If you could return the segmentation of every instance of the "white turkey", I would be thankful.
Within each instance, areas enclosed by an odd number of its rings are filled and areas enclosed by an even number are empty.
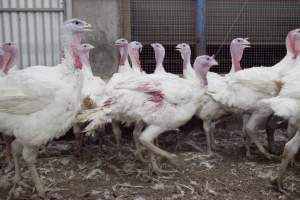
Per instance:
[[[226,86],[221,90],[211,90],[209,91],[214,100],[222,104],[225,108],[234,112],[243,114],[245,116],[245,130],[248,136],[256,145],[260,151],[262,153],[269,159],[276,157],[269,153],[263,146],[258,139],[255,132],[259,124],[265,124],[272,114],[269,110],[259,106],[259,100],[275,96],[280,92],[281,82],[276,81],[286,74],[290,70],[294,68],[296,63],[296,56],[298,51],[299,35],[299,29],[296,29],[289,32],[286,38],[286,42],[287,54],[281,61],[272,67],[254,67],[246,69],[230,74],[230,79],[226,82]]]
[[[18,58],[18,49],[16,44],[12,42],[7,42],[9,43],[4,43],[0,45],[0,79],[4,76],[13,71],[15,71],[19,69],[17,65],[16,65]],[[12,140],[13,142],[13,137],[7,135],[3,135],[3,138],[5,142],[5,148],[6,158],[8,165],[8,166],[5,171],[10,171],[13,167],[12,159],[11,144]]]
[[[176,50],[178,50],[181,54],[181,56],[183,60],[183,76],[185,79],[189,79],[194,81],[197,80],[197,77],[195,72],[193,68],[192,69],[191,60],[191,50],[190,46],[186,43],[181,43],[183,44],[179,44],[176,46]]]
[[[281,190],[283,189],[283,177],[290,161],[292,161],[294,157],[297,153],[299,149],[300,145],[300,95],[299,96],[300,91],[299,86],[300,82],[299,78],[300,74],[300,58],[298,55],[297,62],[297,66],[285,75],[281,80],[282,84],[282,88],[277,96],[269,99],[265,99],[261,100],[260,105],[266,108],[271,108],[274,112],[274,114],[283,118],[287,120],[291,125],[296,127],[297,131],[295,135],[285,145],[281,163],[279,170],[279,174],[275,180],[278,188]],[[300,50],[298,45],[297,49]]]
[[[55,138],[62,136],[71,126],[80,108],[81,96],[81,91],[83,83],[83,79],[81,70],[82,66],[81,59],[83,55],[80,44],[82,35],[84,31],[90,30],[91,25],[79,19],[72,19],[65,22],[63,26],[63,41],[66,57],[61,64],[53,67],[43,66],[34,66],[4,76],[0,81],[0,131],[5,134],[11,135],[16,138],[12,144],[13,156],[15,167],[15,181],[17,185],[21,180],[19,160],[19,156],[22,155],[27,164],[36,189],[40,196],[45,197],[45,191],[38,174],[35,164],[39,147],[45,144]]]
[[[213,133],[215,125],[215,121],[219,119],[223,116],[228,114],[228,112],[224,110],[220,104],[212,99],[209,95],[204,94],[204,96],[201,100],[201,105],[198,110],[196,114],[199,118],[203,120],[203,127],[206,134],[207,146],[208,153],[211,154],[214,146],[214,137]],[[232,73],[241,69],[240,65],[240,61],[242,57],[244,50],[251,44],[247,40],[247,38],[237,38],[233,39],[230,45],[230,49],[232,60],[232,65],[230,73]],[[190,47],[187,43],[183,43],[176,46],[177,50],[179,50],[181,54],[183,61],[183,77],[187,79],[192,80],[197,82],[196,74],[190,63],[191,51]],[[212,72],[208,72],[207,75],[207,80],[206,80],[208,84],[207,89],[210,90],[211,88],[216,89],[222,90],[225,86],[225,79],[228,78]]]
[[[100,99],[104,92],[105,88],[105,83],[100,77],[96,76],[94,76],[90,65],[89,56],[90,50],[94,49],[93,45],[87,44],[82,44],[81,46],[83,54],[81,61],[83,65],[82,69],[83,77],[83,83],[82,94],[83,100],[81,104],[81,108],[84,110],[85,109],[89,109],[96,108],[97,104],[97,101],[100,100]],[[80,156],[81,152],[81,148],[83,144],[83,136],[81,132],[84,126],[84,124],[74,124],[73,127],[73,132],[75,136],[77,144],[77,148],[76,155]]]
[[[144,75],[144,73],[141,68],[139,57],[139,53],[141,52],[143,46],[140,42],[134,41],[129,43],[126,39],[121,38],[115,41],[115,46],[119,48],[120,54],[120,59],[119,63],[118,72],[114,74],[107,84],[105,91],[106,95],[114,92],[114,88],[118,83],[131,78],[132,77]],[[134,122],[134,120],[128,120],[126,116],[121,115],[116,117],[112,121],[112,125],[113,133],[115,137],[117,146],[119,149],[120,145],[122,131],[120,127],[120,122],[128,126]],[[135,127],[133,133],[135,139],[135,135],[137,135],[143,127],[143,124],[137,123]],[[132,69],[130,66],[128,60],[128,53],[132,63]]]
[[[153,144],[153,140],[162,133],[169,130],[173,130],[186,123],[196,112],[199,107],[199,103],[205,91],[204,80],[210,67],[218,64],[212,56],[200,56],[195,60],[194,67],[198,80],[198,86],[192,81],[181,78],[177,76],[170,76],[163,74],[154,74],[133,77],[131,79],[121,83],[115,87],[115,92],[104,99],[101,107],[88,111],[77,117],[79,121],[92,121],[85,130],[88,131],[103,125],[108,122],[117,115],[124,114],[129,118],[141,120],[147,124],[146,128],[139,137],[140,142],[152,152],[166,158],[176,165],[176,156],[165,151],[159,148]]]

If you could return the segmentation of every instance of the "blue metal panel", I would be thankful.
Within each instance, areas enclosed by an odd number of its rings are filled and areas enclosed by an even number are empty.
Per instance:
[[[206,46],[205,41],[205,12],[206,0],[196,0],[196,8],[197,6],[196,14],[197,12],[196,18],[196,22],[197,38],[199,38],[199,43],[200,47],[199,47],[204,53],[205,51]]]

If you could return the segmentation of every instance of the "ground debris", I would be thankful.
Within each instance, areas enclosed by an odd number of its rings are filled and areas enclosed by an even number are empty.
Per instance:
[[[215,134],[217,145],[215,153],[221,156],[208,156],[205,151],[206,147],[206,141],[204,131],[198,130],[194,133],[187,133],[180,131],[175,138],[173,132],[161,135],[158,140],[161,148],[178,155],[183,162],[183,172],[156,174],[152,172],[147,163],[140,162],[134,154],[135,148],[130,134],[122,136],[122,148],[117,149],[113,135],[108,133],[102,133],[101,151],[97,144],[88,143],[84,146],[82,157],[73,157],[74,141],[65,140],[53,141],[42,150],[37,161],[37,167],[44,185],[50,189],[49,196],[54,200],[165,200],[215,200],[222,199],[226,200],[281,199],[285,200],[294,199],[300,199],[300,186],[299,165],[289,168],[284,181],[284,187],[287,191],[286,195],[272,189],[269,179],[276,175],[279,162],[268,161],[260,154],[254,145],[250,146],[254,157],[250,160],[245,157],[242,135],[241,131],[227,131],[216,129]],[[1,151],[0,153],[0,199],[6,199],[12,183],[14,172],[4,173],[5,160]],[[16,199],[25,200],[30,200],[35,193],[32,188],[21,187]],[[26,163],[21,161],[22,180],[32,186],[32,180]],[[163,169],[170,171],[175,170],[168,162],[158,157],[159,166]],[[285,142],[283,138],[276,141],[277,149],[281,152]],[[265,133],[259,133],[260,140],[265,140]],[[299,158],[296,158],[295,164],[299,164]],[[175,142],[181,143],[175,148]]]

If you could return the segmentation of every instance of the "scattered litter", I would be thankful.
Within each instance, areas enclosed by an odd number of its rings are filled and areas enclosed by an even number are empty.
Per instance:
[[[99,169],[95,169],[91,171],[85,178],[86,179],[88,179],[97,178],[95,177],[100,175],[101,176],[105,173]]]
[[[208,193],[214,195],[212,196],[217,196],[217,192],[213,191],[215,190],[210,187],[212,186],[210,186],[208,181],[206,181],[205,188],[205,189]]]
[[[151,188],[155,190],[164,190],[165,188],[163,183],[158,183],[153,186]]]

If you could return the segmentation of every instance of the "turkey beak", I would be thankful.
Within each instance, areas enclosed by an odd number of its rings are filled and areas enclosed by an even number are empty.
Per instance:
[[[216,66],[220,64],[215,60],[214,56],[215,58],[215,55],[214,55],[212,56],[211,57],[211,66]]]
[[[91,44],[89,48],[91,49],[93,49],[96,48],[92,45]]]
[[[251,44],[248,40],[248,38],[244,38],[243,44],[242,42],[243,47],[248,48],[252,47],[250,46]]]
[[[176,47],[177,52],[178,51],[181,51],[181,44],[178,44]]]
[[[144,45],[140,44],[139,51],[140,54],[142,51],[143,46]]]
[[[91,24],[87,23],[85,23],[84,26],[84,31],[93,31],[92,26]]]
[[[114,45],[116,47],[120,47],[121,44],[119,42],[115,42]]]

